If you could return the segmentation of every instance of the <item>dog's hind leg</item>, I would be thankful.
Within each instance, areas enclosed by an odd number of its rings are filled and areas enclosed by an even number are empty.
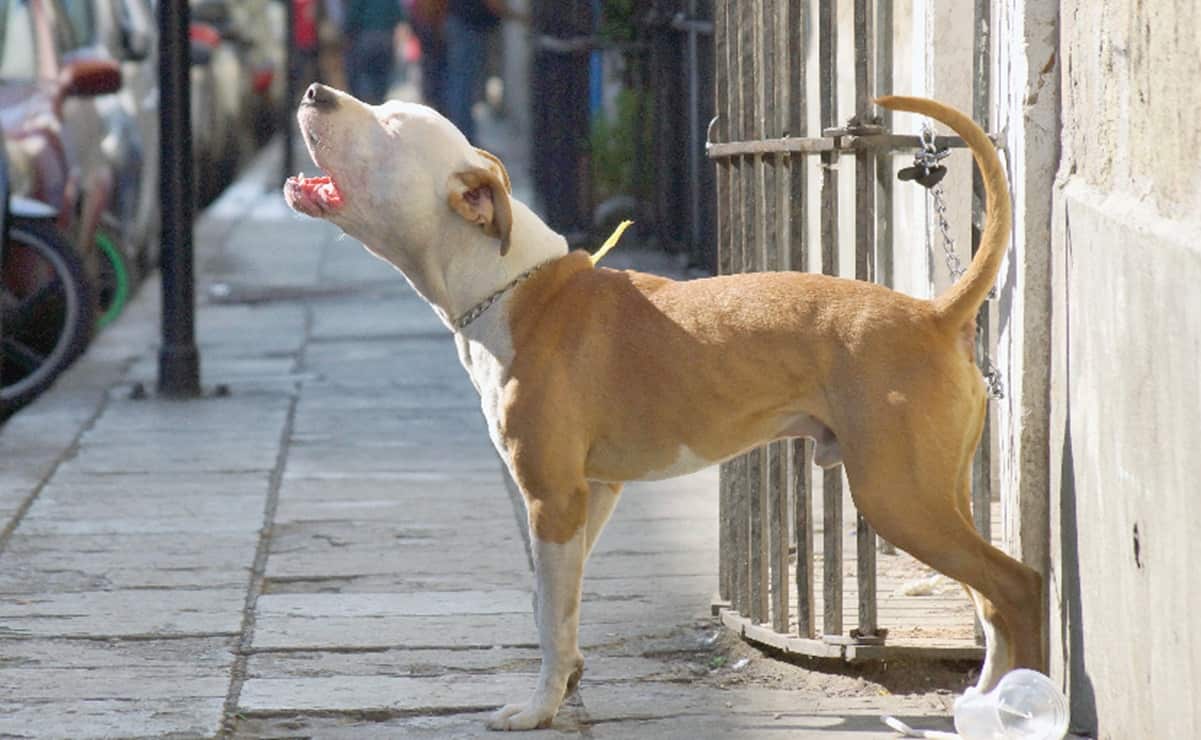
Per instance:
[[[602,483],[592,482],[590,486],[586,523],[587,533],[585,557],[590,555],[599,536],[617,503],[622,487],[621,483]]]
[[[586,524],[585,559],[589,557],[601,532],[616,506],[623,485],[619,483],[603,483],[591,482],[589,493]],[[584,672],[585,660],[577,645],[575,653],[574,667],[568,679],[565,696],[569,695],[576,690]]]
[[[856,505],[881,536],[930,566],[970,588],[985,625],[989,640],[986,664],[979,687],[983,690],[1014,666],[1044,670],[1042,655],[1041,578],[1038,573],[992,546],[979,535],[957,501],[967,480],[966,452],[947,454],[960,446],[939,432],[949,427],[927,416],[928,424],[889,424],[888,415],[878,414],[870,428],[852,445],[845,445],[847,473]]]

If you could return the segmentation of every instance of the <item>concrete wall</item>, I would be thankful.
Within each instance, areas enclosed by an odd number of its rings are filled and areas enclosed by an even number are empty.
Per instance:
[[[1060,53],[1062,57],[1062,156],[1053,197],[1050,459],[1050,607],[1052,672],[1070,686],[1075,726],[1104,738],[1201,738],[1201,639],[1198,628],[1201,605],[1201,506],[1198,434],[1201,424],[1201,133],[1196,86],[1201,79],[1201,18],[1193,1],[1147,3],[1142,0],[1063,0],[1060,5]]]
[[[994,405],[999,450],[995,462],[1000,483],[1004,541],[1009,551],[1045,573],[1048,566],[1048,403],[1050,339],[1050,292],[1051,192],[1059,159],[1060,61],[1058,31],[1059,0],[1006,0],[994,4],[994,128],[1005,133],[1004,148],[1014,207],[1014,237],[998,281],[996,360],[1006,379],[1006,398]]]

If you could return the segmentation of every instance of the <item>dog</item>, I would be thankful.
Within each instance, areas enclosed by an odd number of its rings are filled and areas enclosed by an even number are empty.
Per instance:
[[[933,100],[881,97],[883,107],[923,114],[947,124],[967,142],[983,174],[989,218],[978,251],[962,279],[936,300],[920,300],[868,282],[795,272],[741,274],[680,282],[636,272],[596,268],[587,252],[575,251],[511,193],[509,177],[499,158],[473,146],[450,122],[424,105],[392,101],[374,107],[317,83],[305,92],[297,114],[303,139],[324,176],[288,178],[283,193],[292,210],[330,221],[400,271],[452,332],[459,356],[479,395],[491,439],[521,491],[527,508],[536,583],[534,610],[543,662],[530,700],[501,707],[487,722],[491,729],[516,730],[548,726],[585,665],[577,642],[583,566],[627,481],[655,480],[693,472],[775,439],[813,437],[819,465],[844,464],[855,504],[881,536],[966,586],[984,626],[988,648],[978,687],[986,692],[1012,667],[1042,668],[1041,575],[983,541],[972,525],[969,498],[971,459],[980,439],[986,406],[985,384],[974,362],[974,321],[1001,264],[1011,225],[1006,177],[990,139],[970,118]]]

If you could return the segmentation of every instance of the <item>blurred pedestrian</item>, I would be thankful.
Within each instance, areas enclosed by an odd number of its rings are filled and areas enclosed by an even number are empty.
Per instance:
[[[345,0],[324,0],[322,16],[318,31],[319,41],[319,72],[321,81],[336,88],[344,90],[348,88],[345,65],[346,50],[344,40],[345,14]]]
[[[502,18],[521,19],[520,15],[510,10],[504,0],[448,0],[445,22],[446,64],[445,104],[447,117],[474,143],[476,135],[472,109],[481,91],[487,43],[490,32],[498,26]]]
[[[397,32],[398,27],[405,19],[399,0],[348,0],[345,15],[345,32],[349,45],[347,72],[351,92],[355,97],[372,104],[378,104],[386,98],[396,60],[395,55]]]
[[[446,70],[446,48],[444,34],[444,28],[447,0],[413,0],[409,12],[410,24],[419,42],[421,49],[421,92],[424,103],[444,114],[447,112],[445,100]]]
[[[319,0],[292,0],[294,13],[293,35],[297,54],[295,74],[297,81],[297,89],[304,90],[310,84],[318,79],[318,50]]]

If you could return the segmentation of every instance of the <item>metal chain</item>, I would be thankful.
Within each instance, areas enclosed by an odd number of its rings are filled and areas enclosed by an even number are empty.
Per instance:
[[[937,182],[931,187],[927,188],[932,200],[935,222],[941,237],[945,262],[953,283],[958,281],[967,271],[957,253],[955,243],[946,217],[947,209],[941,182]],[[914,162],[916,166],[928,171],[939,166],[939,162],[951,154],[948,149],[939,150],[935,143],[935,137],[932,127],[927,123],[923,123],[920,136],[922,149],[915,153]],[[989,397],[996,400],[1004,399],[1004,385],[1002,373],[992,362],[987,350],[981,359],[982,365],[981,371],[987,384]],[[995,285],[989,293],[989,299],[995,298]]]

